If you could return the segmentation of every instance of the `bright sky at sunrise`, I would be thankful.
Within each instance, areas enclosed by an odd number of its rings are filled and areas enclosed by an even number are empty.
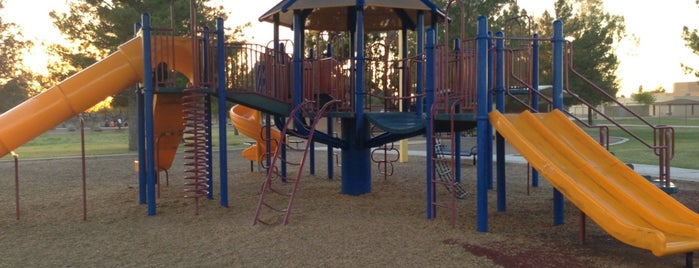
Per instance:
[[[648,1],[633,1],[633,9],[627,5],[632,1],[624,0],[605,0],[606,10],[613,14],[623,15],[625,18],[627,34],[636,36],[639,41],[638,47],[630,37],[620,43],[617,53],[621,63],[618,71],[622,86],[621,94],[628,96],[642,86],[647,90],[652,90],[661,85],[667,90],[672,90],[672,82],[697,81],[692,75],[684,75],[680,67],[680,62],[699,67],[699,56],[694,55],[684,45],[681,35],[682,27],[699,28],[699,9],[694,0],[674,0],[666,2]],[[5,7],[0,14],[5,22],[15,22],[22,27],[24,36],[39,45],[43,42],[54,42],[62,40],[57,30],[52,26],[48,13],[53,9],[64,10],[64,1],[56,0],[5,0]],[[227,0],[215,0],[217,5],[222,4],[229,13],[229,20],[225,23],[231,28],[251,21],[254,27],[246,32],[246,37],[252,37],[255,43],[265,44],[272,38],[272,24],[258,22],[258,17],[279,2],[279,0],[257,0],[254,5]],[[539,15],[546,9],[552,10],[554,1],[528,0],[518,0],[519,5],[530,11],[530,14]],[[27,60],[31,68],[40,69],[45,65],[46,57],[41,46],[37,46]],[[290,31],[283,29],[282,34],[290,38]]]

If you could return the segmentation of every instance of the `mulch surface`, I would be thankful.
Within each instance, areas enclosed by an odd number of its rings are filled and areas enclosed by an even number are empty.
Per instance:
[[[623,244],[604,232],[593,221],[587,220],[586,244],[580,242],[580,213],[572,204],[566,203],[565,225],[552,226],[552,187],[542,178],[538,187],[528,187],[526,166],[514,164],[507,165],[507,210],[497,211],[496,190],[489,191],[488,232],[476,232],[475,168],[469,160],[462,163],[463,186],[470,194],[458,202],[454,228],[448,209],[439,209],[435,220],[426,218],[425,179],[425,158],[411,156],[407,163],[393,163],[394,174],[384,177],[373,164],[372,193],[356,196],[342,195],[338,166],[335,178],[329,181],[323,153],[317,155],[315,176],[305,170],[288,225],[279,224],[281,216],[271,216],[272,225],[252,224],[264,173],[250,171],[248,162],[241,158],[239,150],[229,153],[229,208],[219,206],[218,163],[214,165],[214,200],[200,199],[199,216],[195,214],[194,200],[184,198],[183,159],[179,155],[169,173],[169,185],[162,185],[157,202],[157,216],[147,216],[146,206],[138,203],[137,175],[132,168],[135,155],[95,157],[87,158],[87,220],[83,221],[81,159],[73,158],[20,161],[20,220],[16,219],[15,203],[14,162],[0,162],[0,267],[113,267],[117,266],[162,267],[523,267],[684,267],[685,255],[657,257],[648,251]],[[699,183],[676,181],[680,191],[674,197],[696,212],[699,207]],[[439,200],[446,200],[446,191],[438,189]]]

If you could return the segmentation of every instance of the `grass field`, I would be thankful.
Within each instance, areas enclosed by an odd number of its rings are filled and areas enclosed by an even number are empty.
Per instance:
[[[58,157],[81,156],[81,134],[80,130],[71,130],[59,128],[47,132],[39,136],[15,150],[21,159],[29,159]],[[128,150],[128,128],[117,129],[115,128],[102,128],[98,131],[85,129],[85,151],[86,155],[105,155],[135,153],[137,152]],[[229,126],[227,141],[229,148],[241,148],[245,146],[245,142],[253,139],[242,135],[234,135],[232,128]],[[214,147],[218,147],[219,136],[218,133],[218,127],[214,127],[212,134],[213,143]],[[0,159],[6,160],[12,157],[8,155]]]
[[[653,130],[643,122],[637,119],[614,119],[634,135],[641,138],[642,142],[635,138],[631,135],[605,120],[597,120],[594,124],[609,125],[610,136],[615,137],[619,137],[628,139],[628,141],[618,144],[610,146],[610,151],[614,153],[618,158],[626,162],[632,163],[657,165],[659,159],[647,145],[654,145]],[[699,169],[699,141],[695,138],[699,136],[699,119],[677,118],[649,118],[645,120],[652,125],[668,125],[673,127],[674,131],[675,153],[670,164],[675,167],[694,169]],[[597,137],[598,130],[584,129],[594,137]]]
[[[43,134],[14,151],[23,159],[77,156],[81,155],[81,136],[79,130],[56,129]],[[694,169],[699,169],[699,143],[695,137],[699,137],[699,120],[673,119],[666,118],[662,119],[653,118],[648,120],[652,124],[665,124],[675,126],[675,155],[671,163],[674,167]],[[85,129],[85,147],[87,155],[101,155],[135,153],[128,150],[128,128],[121,129],[105,128],[100,131]],[[610,146],[610,150],[624,162],[642,164],[658,165],[658,157],[654,155],[652,150],[623,131],[613,126],[610,129],[610,136],[628,138],[626,142]],[[638,126],[641,122],[637,120],[622,119],[616,121],[625,126],[635,135],[642,138],[648,144],[653,144],[653,134],[651,128]],[[234,135],[233,128],[229,126],[227,139],[229,148],[242,148],[246,146],[245,142],[252,139],[242,135]],[[214,127],[212,134],[214,147],[218,146],[218,128]],[[598,135],[596,129],[585,129],[593,136]],[[607,124],[610,122],[596,121],[595,124]],[[11,159],[11,156],[3,156],[3,160]]]

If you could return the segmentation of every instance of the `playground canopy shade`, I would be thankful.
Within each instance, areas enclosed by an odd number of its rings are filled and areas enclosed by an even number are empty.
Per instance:
[[[283,0],[259,18],[260,21],[274,23],[274,15],[279,14],[279,24],[293,29],[294,11],[308,12],[305,22],[305,29],[310,30],[345,31],[354,27],[354,17],[353,7],[357,7],[357,0]],[[404,26],[410,29],[415,29],[417,25],[418,12],[423,10],[426,24],[436,19],[442,23],[446,16],[438,7],[429,1],[423,0],[364,0],[364,27],[366,31],[401,30]]]

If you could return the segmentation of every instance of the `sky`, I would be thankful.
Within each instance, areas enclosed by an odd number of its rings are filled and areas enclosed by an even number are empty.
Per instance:
[[[619,95],[629,96],[637,91],[641,84],[645,90],[652,90],[660,86],[671,92],[673,82],[697,81],[693,75],[684,75],[680,67],[681,63],[699,67],[699,56],[692,54],[681,38],[682,26],[688,26],[694,29],[699,28],[699,9],[694,0],[670,0],[666,2],[650,1],[633,1],[633,9],[628,4],[632,1],[624,0],[604,0],[606,12],[624,16],[626,25],[627,34],[636,36],[639,41],[637,46],[631,37],[621,41],[617,50],[617,55],[620,61],[618,72],[622,88]],[[37,45],[25,63],[37,71],[45,70],[46,56],[43,48],[40,44],[46,42],[60,42],[62,39],[60,34],[53,26],[47,14],[52,10],[65,10],[64,0],[4,0],[5,7],[0,13],[4,21],[17,23],[23,30],[24,37],[32,41]],[[239,0],[213,0],[218,5],[223,5],[229,15],[229,19],[225,22],[227,26],[234,27],[251,21],[254,26],[246,31],[246,36],[256,43],[265,44],[272,39],[272,24],[258,21],[259,16],[277,4],[280,0],[256,0],[254,5],[248,4],[240,4]],[[538,15],[547,9],[552,11],[554,1],[530,0],[519,0],[518,4],[532,14]],[[282,38],[291,38],[291,32],[282,27]]]

